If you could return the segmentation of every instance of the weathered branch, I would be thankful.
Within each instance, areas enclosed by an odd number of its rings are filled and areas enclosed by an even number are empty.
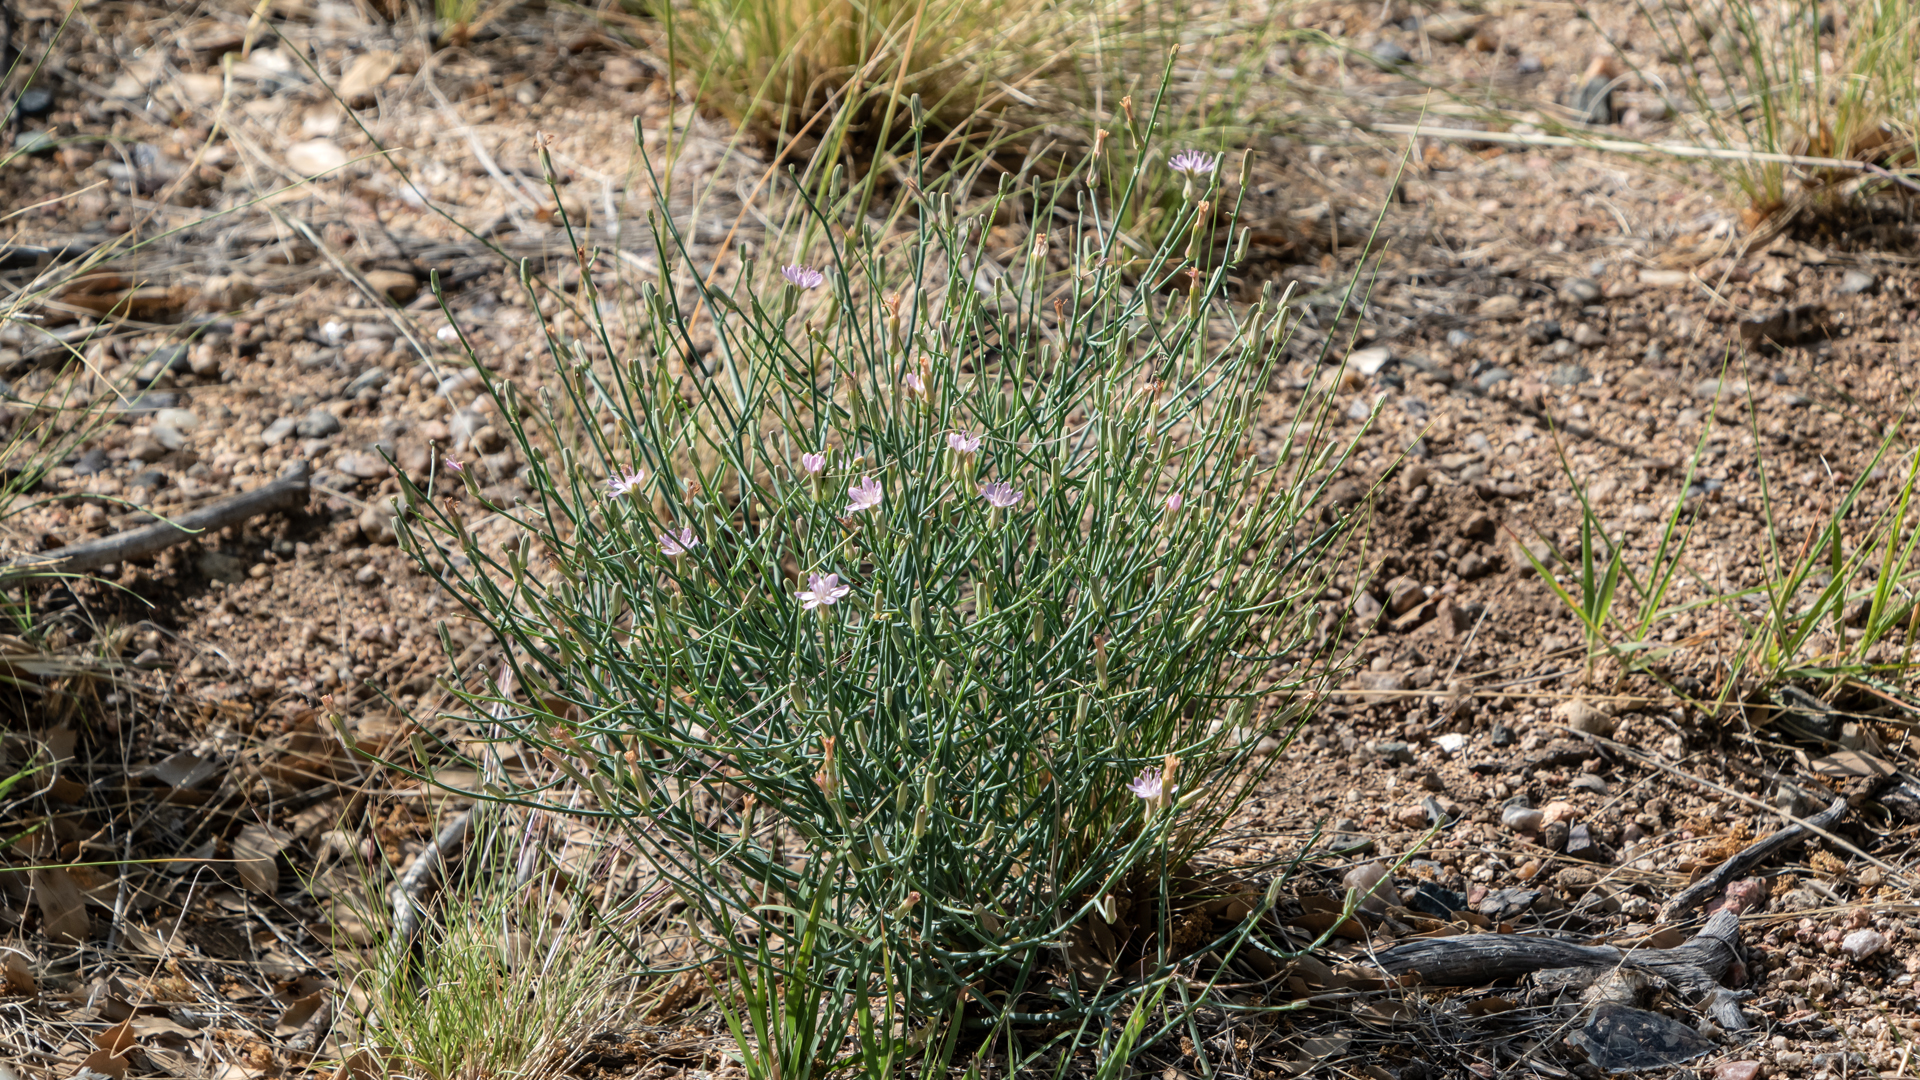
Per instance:
[[[0,583],[11,583],[22,579],[88,572],[109,564],[140,559],[205,532],[217,530],[272,511],[291,510],[304,505],[308,492],[308,479],[304,470],[246,492],[221,500],[173,519],[83,544],[18,557],[0,565]]]
[[[1380,951],[1375,960],[1386,973],[1397,976],[1417,972],[1423,985],[1472,986],[1515,981],[1528,974],[1551,969],[1637,967],[1662,978],[1702,1002],[1717,1024],[1732,1031],[1748,1025],[1737,1004],[1743,995],[1723,987],[1721,980],[1737,962],[1738,917],[1731,911],[1714,914],[1698,934],[1681,945],[1670,949],[1643,949],[1627,952],[1608,946],[1585,946],[1551,938],[1520,934],[1474,934],[1409,942]]]
[[[426,896],[442,866],[452,860],[453,856],[465,842],[471,826],[471,809],[459,814],[442,828],[433,842],[421,851],[393,887],[390,896],[394,911],[394,929],[396,943],[409,946],[423,927],[426,908]]]
[[[1826,830],[1838,823],[1848,810],[1848,798],[1838,797],[1826,810],[1819,814],[1781,829],[1751,844],[1727,859],[1712,871],[1670,899],[1662,909],[1661,918],[1668,921],[1689,913],[1703,901],[1719,892],[1729,883],[1745,875],[1747,871],[1781,849],[1795,844],[1815,830]]]

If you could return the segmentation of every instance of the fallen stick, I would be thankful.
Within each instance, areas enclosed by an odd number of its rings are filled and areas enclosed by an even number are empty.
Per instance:
[[[1729,883],[1745,875],[1748,870],[1778,851],[1799,842],[1815,830],[1825,831],[1838,823],[1848,810],[1849,800],[1842,795],[1819,814],[1776,831],[1742,849],[1668,901],[1661,911],[1662,921],[1669,921],[1690,912],[1704,900],[1718,893]]]
[[[1721,980],[1737,964],[1738,916],[1729,910],[1714,914],[1696,936],[1675,948],[1623,951],[1610,946],[1585,946],[1552,938],[1521,934],[1474,934],[1409,942],[1381,951],[1374,959],[1381,969],[1394,976],[1417,973],[1422,985],[1475,986],[1515,980],[1532,973],[1554,969],[1576,968],[1603,971],[1623,967],[1638,968],[1658,976],[1700,1001],[1718,1025],[1728,1030],[1744,1029],[1749,1025],[1738,1004],[1744,995],[1723,986]]]
[[[409,947],[424,925],[426,895],[433,883],[439,869],[464,844],[471,825],[471,809],[459,814],[442,828],[433,842],[418,854],[391,890],[395,941],[401,947]]]
[[[20,556],[0,565],[0,585],[23,579],[85,573],[106,565],[143,558],[208,531],[217,530],[272,511],[291,510],[305,504],[308,492],[308,476],[304,470],[166,521],[83,544]]]

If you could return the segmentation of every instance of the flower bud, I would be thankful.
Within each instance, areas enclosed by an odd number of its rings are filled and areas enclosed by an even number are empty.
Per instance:
[[[923,597],[915,596],[910,604],[909,611],[910,626],[915,635],[919,635],[923,631],[924,621],[924,601]]]

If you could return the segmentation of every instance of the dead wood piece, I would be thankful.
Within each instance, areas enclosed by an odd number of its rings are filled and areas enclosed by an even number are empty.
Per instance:
[[[424,926],[425,896],[432,885],[438,870],[464,844],[470,828],[471,810],[459,814],[442,828],[434,842],[418,854],[392,889],[391,898],[394,911],[394,926],[396,942],[410,943]]]
[[[309,484],[304,470],[238,495],[232,496],[176,518],[87,543],[18,557],[0,565],[0,583],[26,578],[85,573],[110,564],[140,559],[203,533],[227,527],[268,512],[294,509],[305,504]]]
[[[1409,942],[1381,951],[1375,960],[1384,971],[1395,976],[1417,972],[1423,984],[1445,986],[1475,986],[1514,981],[1536,971],[1571,968],[1639,968],[1659,977],[1700,1001],[1719,1026],[1731,1030],[1746,1028],[1747,1021],[1737,1004],[1743,995],[1727,989],[1720,982],[1737,961],[1738,916],[1731,912],[1720,912],[1711,917],[1701,931],[1682,945],[1669,949],[1643,949],[1625,952],[1610,946],[1587,946],[1552,938],[1518,934],[1474,934]]]
[[[1745,875],[1747,871],[1777,852],[1802,840],[1814,830],[1826,830],[1838,823],[1848,810],[1848,798],[1838,797],[1826,810],[1813,817],[1781,829],[1749,845],[1724,861],[1717,867],[1668,901],[1661,911],[1662,920],[1670,920],[1690,912],[1702,902],[1721,891],[1728,883]]]

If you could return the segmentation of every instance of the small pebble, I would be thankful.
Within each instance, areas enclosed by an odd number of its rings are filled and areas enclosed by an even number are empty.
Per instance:
[[[1559,703],[1552,708],[1551,713],[1554,720],[1577,732],[1605,737],[1609,737],[1614,733],[1616,726],[1614,718],[1602,710],[1583,700],[1575,699]]]
[[[1360,908],[1378,913],[1386,911],[1387,903],[1386,896],[1397,896],[1398,891],[1388,873],[1386,863],[1377,860],[1352,868],[1343,878],[1343,886],[1358,893],[1361,898]]]
[[[1557,800],[1548,803],[1543,811],[1545,822],[1549,823],[1570,822],[1578,818],[1578,810],[1572,803],[1562,800]]]
[[[1603,294],[1601,286],[1590,278],[1569,278],[1562,282],[1560,289],[1562,296],[1575,303],[1582,305],[1592,304],[1601,299]]]
[[[1518,832],[1531,833],[1539,831],[1545,822],[1542,812],[1522,804],[1511,804],[1502,811],[1501,821],[1504,827]]]
[[[1887,944],[1885,936],[1878,931],[1870,928],[1865,928],[1849,932],[1841,942],[1841,949],[1855,960],[1861,960],[1885,949]]]
[[[322,439],[338,433],[342,428],[341,421],[332,413],[324,409],[315,408],[294,425],[293,431],[304,439]]]
[[[1377,61],[1386,66],[1395,66],[1408,62],[1412,57],[1406,49],[1391,41],[1382,41],[1372,49],[1372,54]]]
[[[1395,764],[1410,764],[1414,763],[1414,757],[1408,744],[1400,741],[1378,743],[1375,748],[1376,754],[1382,759]]]
[[[1844,295],[1857,295],[1872,291],[1879,281],[1874,274],[1858,269],[1850,269],[1844,274],[1841,282],[1837,288],[1838,292]]]
[[[1543,828],[1541,834],[1541,844],[1550,851],[1557,853],[1564,852],[1567,848],[1570,829],[1565,821],[1553,821],[1547,823]]]
[[[1493,367],[1476,375],[1473,381],[1476,387],[1483,391],[1489,390],[1500,383],[1514,378],[1513,372],[1503,367]]]

